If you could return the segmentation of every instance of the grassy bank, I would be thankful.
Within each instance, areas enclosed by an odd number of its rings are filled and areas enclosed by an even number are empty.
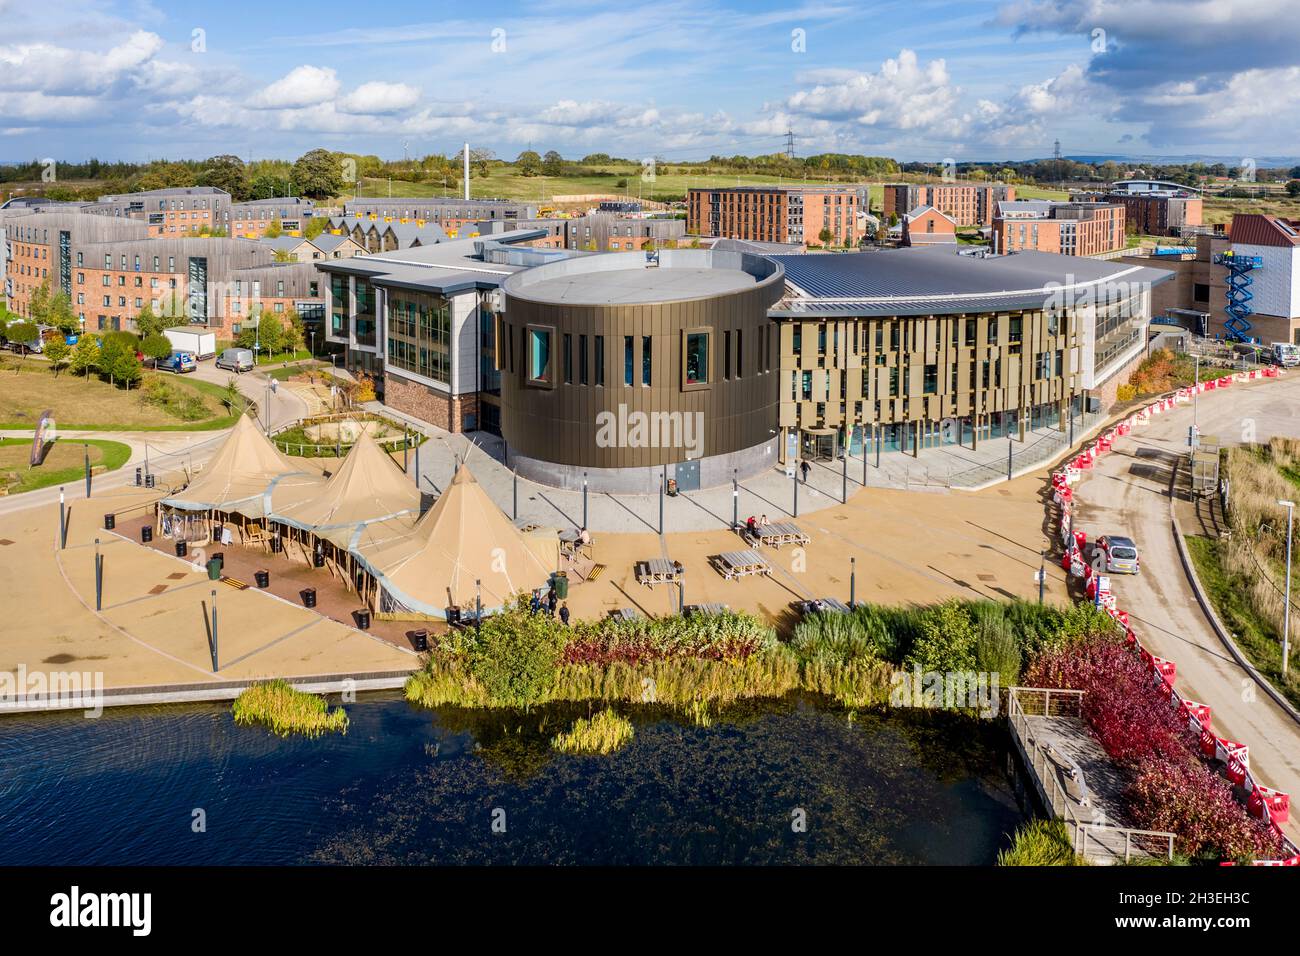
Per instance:
[[[1227,542],[1187,534],[1185,541],[1199,580],[1222,623],[1233,636],[1237,646],[1258,671],[1296,707],[1300,707],[1300,679],[1296,679],[1300,656],[1293,647],[1290,675],[1284,680],[1281,673],[1281,638],[1276,626],[1257,611],[1251,600],[1252,581],[1249,576],[1230,569]]]
[[[1009,848],[1000,852],[997,859],[997,866],[1087,866],[1086,860],[1074,852],[1067,827],[1062,821],[1037,819],[1027,823],[1017,831]]]
[[[524,708],[550,702],[654,703],[684,710],[725,705],[746,699],[775,698],[796,690],[822,694],[854,709],[889,704],[896,671],[983,671],[1007,687],[1018,679],[1023,663],[1046,648],[1057,648],[1112,627],[1109,618],[1086,605],[1058,608],[1018,602],[1008,603],[951,601],[925,608],[891,608],[864,604],[850,614],[813,614],[800,621],[788,642],[780,640],[772,628],[749,615],[580,622],[570,629],[521,606],[486,620],[479,633],[469,630],[448,636],[406,685],[407,700],[427,706],[502,707]]]
[[[236,698],[232,710],[235,723],[241,725],[263,725],[279,736],[286,737],[296,733],[315,738],[331,732],[346,733],[349,721],[346,712],[340,707],[331,711],[324,697],[296,690],[284,680],[278,679],[251,685]]]
[[[606,755],[620,749],[632,740],[634,733],[633,723],[610,709],[606,709],[590,718],[578,718],[570,730],[559,734],[552,739],[552,747],[562,753],[585,755]]]
[[[0,490],[9,495],[22,493],[54,485],[78,483],[84,480],[85,446],[89,447],[91,467],[107,471],[119,469],[130,457],[130,447],[122,443],[104,440],[56,441],[39,466],[29,467],[31,439],[4,438],[0,440]]]

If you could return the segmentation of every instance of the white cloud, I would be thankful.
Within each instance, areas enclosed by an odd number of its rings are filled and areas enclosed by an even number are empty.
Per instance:
[[[293,109],[313,106],[333,100],[338,94],[340,85],[334,69],[305,65],[296,68],[282,78],[268,85],[249,100],[249,106],[256,109]]]
[[[162,49],[163,41],[155,34],[144,31],[136,31],[119,44],[100,54],[40,43],[0,46],[0,89],[17,90],[37,90],[52,94],[81,95],[102,92],[123,81],[130,79],[133,72],[142,68]]]
[[[339,100],[337,105],[340,112],[356,114],[387,114],[405,111],[416,105],[420,97],[420,91],[415,87],[402,83],[392,83],[373,81],[362,84],[351,93]]]

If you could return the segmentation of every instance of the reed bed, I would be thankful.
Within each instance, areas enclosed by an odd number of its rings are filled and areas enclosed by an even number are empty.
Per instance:
[[[570,730],[559,734],[552,739],[551,744],[554,749],[564,753],[579,755],[606,755],[621,749],[633,739],[634,729],[631,721],[619,715],[610,707],[589,718],[578,718]]]
[[[1066,825],[1060,820],[1035,819],[1028,822],[1017,831],[1010,847],[999,852],[997,860],[997,866],[1085,866],[1089,864],[1074,852]]]
[[[341,707],[331,710],[323,697],[297,690],[281,678],[252,684],[237,697],[232,708],[235,723],[241,725],[263,725],[279,736],[286,737],[296,734],[313,737],[335,732],[346,734],[349,720],[345,710]]]

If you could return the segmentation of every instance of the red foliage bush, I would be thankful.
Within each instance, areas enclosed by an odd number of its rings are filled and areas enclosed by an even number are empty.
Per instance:
[[[1134,775],[1126,794],[1138,827],[1177,833],[1179,851],[1190,856],[1215,855],[1231,858],[1279,856],[1282,844],[1269,828],[1249,817],[1234,797],[1230,785],[1200,761],[1196,738],[1154,683],[1150,672],[1138,655],[1116,640],[1103,636],[1041,654],[1025,672],[1024,685],[1084,690],[1082,714],[1110,757]]]

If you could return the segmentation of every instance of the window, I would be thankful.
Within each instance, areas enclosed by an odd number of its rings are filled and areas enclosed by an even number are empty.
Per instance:
[[[642,354],[641,358],[642,372],[641,384],[647,387],[651,385],[652,377],[652,338],[649,336],[642,336]]]
[[[529,384],[548,386],[553,385],[551,351],[552,329],[532,326],[528,326],[526,330],[528,373]]]
[[[583,385],[587,385],[589,380],[588,371],[588,360],[587,335],[579,335],[579,384]]]
[[[723,379],[728,381],[731,377],[731,331],[724,331],[724,360]]]
[[[633,385],[635,361],[634,350],[634,337],[630,335],[624,335],[624,384],[629,387]]]
[[[563,336],[563,382],[566,384],[572,384],[572,335],[566,332]]]
[[[937,384],[938,372],[938,364],[927,364],[924,368],[924,377],[923,392],[926,394],[935,394],[938,390]]]
[[[598,335],[594,337],[594,362],[595,386],[605,386],[605,370],[604,339],[604,335]]]
[[[710,333],[706,331],[685,332],[685,346],[683,355],[684,371],[683,383],[688,386],[707,385],[709,381],[710,365],[709,343]]]
[[[743,375],[743,330],[736,330],[736,377],[740,379]]]

